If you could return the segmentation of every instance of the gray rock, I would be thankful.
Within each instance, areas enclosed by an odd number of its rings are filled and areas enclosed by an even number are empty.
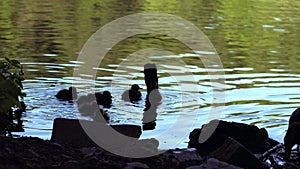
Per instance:
[[[226,163],[227,162],[220,161],[214,158],[209,158],[206,162],[206,163],[196,166],[191,166],[185,169],[242,169],[242,168]]]
[[[127,166],[123,169],[149,169],[149,166],[145,164],[138,162],[130,162],[132,163],[127,163]]]
[[[155,139],[151,138],[153,139],[144,139],[138,140],[129,144],[124,147],[124,151],[127,152],[125,153],[131,156],[136,157],[152,156],[158,154],[158,146],[159,142]]]
[[[85,155],[85,159],[87,157],[93,156],[94,155],[96,151],[96,147],[84,147],[80,149],[81,153]]]
[[[199,161],[203,160],[201,156],[199,154],[195,148],[184,148],[186,149],[181,149],[169,150],[170,153],[174,155],[179,162],[184,162],[190,160],[195,160]]]

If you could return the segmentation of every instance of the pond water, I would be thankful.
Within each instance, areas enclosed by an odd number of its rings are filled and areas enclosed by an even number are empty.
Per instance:
[[[143,131],[142,138],[158,138],[161,148],[187,147],[188,133],[194,128],[199,127],[207,122],[212,105],[214,87],[208,72],[215,70],[206,69],[200,59],[189,48],[173,38],[155,34],[143,34],[130,37],[120,42],[108,50],[107,54],[99,66],[92,68],[97,71],[95,81],[85,81],[86,77],[94,76],[88,74],[82,75],[81,79],[73,78],[73,70],[81,66],[77,59],[83,46],[90,36],[103,26],[114,20],[127,15],[142,12],[157,12],[171,14],[178,16],[192,23],[204,32],[214,46],[222,61],[225,80],[223,92],[225,96],[224,107],[221,119],[258,125],[267,129],[271,138],[282,142],[287,127],[289,116],[295,108],[299,107],[300,79],[298,62],[300,61],[300,38],[300,2],[295,0],[286,1],[250,0],[245,3],[239,0],[190,0],[184,1],[174,0],[165,2],[158,0],[125,1],[121,0],[94,0],[86,1],[76,0],[72,1],[58,0],[47,1],[29,0],[0,0],[0,56],[17,59],[24,65],[25,73],[24,89],[28,96],[24,99],[28,109],[24,116],[24,124],[25,132],[21,135],[34,136],[50,139],[53,120],[58,117],[71,118],[77,118],[77,109],[71,103],[58,101],[54,96],[59,90],[70,87],[75,80],[77,84],[84,86],[95,85],[97,91],[110,90],[113,96],[113,106],[107,110],[111,117],[110,124],[142,124],[144,101],[135,104],[127,103],[121,100],[121,93],[135,83],[143,87],[142,93],[144,99],[146,94],[143,71],[143,61],[138,60],[131,62],[130,57],[140,55],[161,60],[158,64],[159,88],[163,96],[163,103],[157,110],[158,115],[155,130]],[[188,73],[192,73],[194,79],[189,79]],[[184,136],[175,133],[187,133]],[[177,63],[181,60],[185,65]],[[191,119],[185,122],[182,119]]]

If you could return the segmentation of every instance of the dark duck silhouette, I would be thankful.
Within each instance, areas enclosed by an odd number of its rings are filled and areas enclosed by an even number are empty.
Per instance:
[[[110,108],[112,103],[112,97],[110,92],[109,91],[105,91],[101,93],[102,92],[99,92],[95,93],[96,100],[98,104],[103,106],[105,108]]]
[[[297,108],[291,115],[289,121],[288,129],[284,138],[285,153],[284,158],[284,159],[288,161],[290,158],[292,147],[296,144],[298,145],[298,149],[299,151],[300,139],[300,134],[299,136],[300,130],[300,108]]]
[[[141,96],[142,96],[141,92],[138,90],[143,89],[138,86],[140,85],[135,84],[133,85],[132,85],[130,89],[125,91],[122,95],[122,100],[133,102],[135,102],[141,100]]]
[[[89,100],[89,96],[82,96],[78,99],[81,99],[80,104],[77,103],[78,111],[82,114],[80,115],[86,116],[90,116],[88,117],[94,118],[92,119],[99,122],[103,122],[102,121],[101,115],[104,119],[106,123],[107,121],[108,123],[109,119],[110,119],[108,114],[107,111],[104,110],[100,108],[95,100],[91,102]]]
[[[75,87],[69,87],[69,89],[64,89],[59,91],[55,96],[57,99],[62,100],[69,101],[76,100],[77,98],[77,91]]]

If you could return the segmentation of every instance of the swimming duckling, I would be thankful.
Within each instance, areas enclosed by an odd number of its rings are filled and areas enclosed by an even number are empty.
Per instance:
[[[82,105],[83,105],[88,102],[87,100],[87,96],[85,95],[83,95],[79,97],[76,101],[77,105],[80,107]]]
[[[100,121],[101,123],[101,117],[99,117],[101,116],[99,115],[101,114],[106,122],[108,122],[110,118],[109,117],[109,116],[106,111],[98,107],[98,105],[96,101],[94,101],[90,102],[83,103],[80,105],[78,105],[78,111],[82,114],[80,115],[92,117],[95,121]]]
[[[138,86],[140,85],[135,84],[133,85],[132,85],[130,89],[125,91],[122,95],[122,100],[133,102],[141,100],[141,96],[142,96],[141,92],[138,90],[143,89]]]
[[[108,91],[104,91],[103,93],[99,92],[95,93],[96,100],[98,104],[104,106],[102,107],[107,108],[111,107],[112,101],[112,97],[110,92]]]
[[[110,118],[106,110],[104,110],[100,108],[99,111],[100,109],[100,113],[103,117],[106,122],[109,122]],[[94,118],[94,120],[98,121],[96,120],[100,121],[98,120],[102,118],[98,117],[99,115],[97,112]]]
[[[75,87],[69,87],[69,89],[64,89],[59,91],[55,96],[57,99],[62,100],[69,101],[76,100],[77,98],[77,91]]]

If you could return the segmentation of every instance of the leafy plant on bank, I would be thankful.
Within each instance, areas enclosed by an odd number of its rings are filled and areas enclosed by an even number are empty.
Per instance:
[[[23,69],[19,61],[11,59],[5,58],[5,60],[0,61],[0,135],[8,136],[12,136],[10,132],[18,132],[23,131],[22,125],[23,121],[21,120],[22,114],[25,110],[25,103],[23,102],[23,98],[26,94],[22,92],[23,87],[22,82],[24,80],[23,76],[24,74]]]

